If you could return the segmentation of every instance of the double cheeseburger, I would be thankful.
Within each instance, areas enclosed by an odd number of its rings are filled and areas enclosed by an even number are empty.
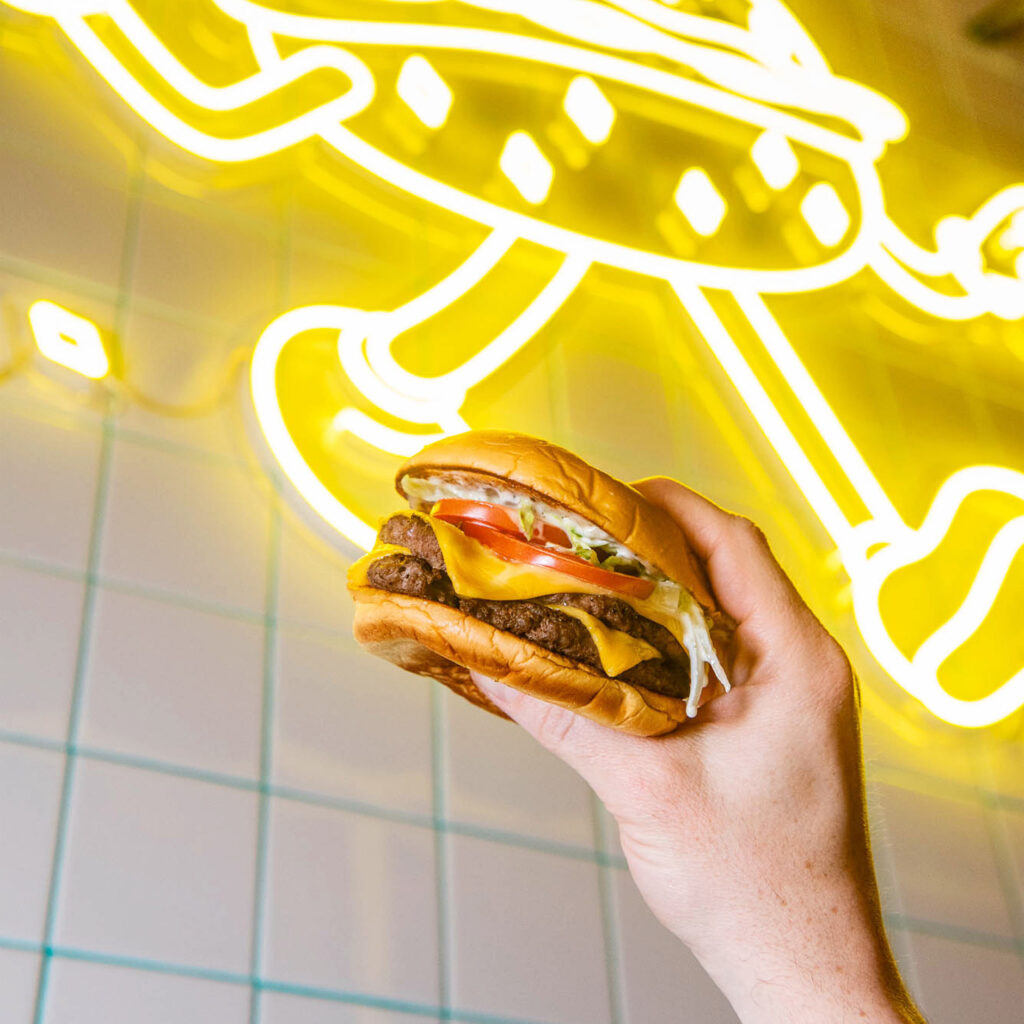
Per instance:
[[[514,433],[475,430],[431,444],[400,466],[395,485],[410,507],[383,520],[374,548],[351,567],[347,583],[355,602],[355,637],[367,650],[414,673],[436,678],[484,709],[502,714],[472,682],[471,669],[617,729],[647,737],[671,732],[728,683],[711,638],[721,622],[703,572],[677,523],[634,489],[549,442]]]

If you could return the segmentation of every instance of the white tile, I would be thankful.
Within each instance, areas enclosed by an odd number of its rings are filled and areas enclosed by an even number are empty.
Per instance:
[[[913,918],[972,929],[989,934],[1011,937],[1013,932],[1005,904],[984,813],[977,804],[937,798],[888,785],[875,786],[882,807],[895,875],[904,913]]]
[[[259,774],[264,628],[260,625],[130,594],[100,589],[97,595],[79,738],[81,744],[209,770],[252,777]]]
[[[212,329],[134,310],[129,311],[120,341],[132,393],[119,415],[118,428],[233,457],[248,457],[249,451],[240,416],[239,399],[248,371],[248,358],[239,361],[239,349],[244,346],[246,357],[254,340],[253,336],[238,337],[220,327]],[[172,409],[194,410],[187,416],[167,414]]]
[[[930,935],[914,934],[910,937],[920,989],[915,994],[930,1024],[964,1024],[971,1021],[980,1024],[1019,1024],[1024,1003],[1024,970],[1020,957],[1010,952],[968,945]]]
[[[283,629],[279,634],[272,777],[275,784],[427,815],[432,812],[432,765],[429,683],[355,648]]]
[[[0,728],[63,741],[67,731],[67,722],[75,671],[84,592],[83,584],[43,573],[0,565],[0,690]]]
[[[0,506],[0,551],[79,569],[86,567],[99,461],[100,435],[98,431],[72,426],[62,417],[34,418],[0,410]]]
[[[1022,802],[1021,806],[1024,810],[1024,744],[1007,742],[1000,745],[986,744],[983,752],[988,761],[988,784],[992,786],[1000,793]]]
[[[262,974],[273,981],[367,994],[436,1006],[438,995],[436,882],[433,833],[429,830],[278,798],[272,802]]]
[[[101,573],[119,579],[185,594],[195,598],[260,612],[264,609],[269,517],[266,493],[252,476],[228,463],[199,456],[190,457],[119,439],[115,444],[101,562]]]
[[[601,1024],[610,1020],[598,871],[595,864],[471,838],[450,836],[448,840],[448,882],[452,937],[452,1004],[461,1012],[482,1013],[570,1024]]]
[[[444,703],[446,722],[445,752],[448,816],[453,820],[592,848],[594,842],[590,790],[580,777],[518,726],[486,713],[446,689]]]
[[[44,1024],[191,1024],[249,1024],[250,988],[244,985],[57,958],[51,967]]]
[[[1001,841],[1005,843],[1005,851],[1009,861],[1008,870],[1011,877],[1008,881],[1016,886],[1016,900],[1022,922],[1024,919],[1024,811],[1002,810],[991,812],[994,816],[994,824],[999,831]]]
[[[261,1024],[437,1024],[437,1019],[421,1013],[414,1014],[353,1005],[322,998],[309,998],[273,992],[264,992],[261,998]]]
[[[257,795],[197,781],[82,759],[78,763],[56,934],[57,945],[246,973],[249,966],[257,818]]]
[[[38,977],[40,958],[38,954],[16,950],[0,949],[0,1018],[7,1024],[32,1024]]]
[[[17,152],[12,146],[0,147],[0,187],[6,195],[17,196],[17,202],[6,202],[4,216],[0,220],[0,250],[44,267],[51,273],[70,274],[100,286],[118,288],[127,221],[127,179],[102,183],[83,175],[76,175],[66,162],[62,165],[32,159]]]
[[[43,937],[50,878],[56,834],[64,760],[61,754],[0,743],[0,881],[0,936],[28,941],[40,941]]]
[[[146,188],[139,214],[139,231],[133,280],[133,297],[171,307],[186,307],[193,314],[229,323],[254,318],[262,328],[272,319],[276,288],[277,241],[248,225],[244,218],[220,214],[215,204],[182,198],[152,184]]]
[[[282,526],[278,608],[279,618],[285,622],[311,626],[350,636],[352,631],[353,604],[346,587],[346,573],[354,558],[344,556],[314,534],[310,528],[289,514],[283,518]]]
[[[613,885],[620,940],[619,949],[623,997],[628,1024],[650,1024],[680,1020],[699,1022],[703,1024],[737,1024],[738,1020],[729,1003],[682,942],[661,925],[647,907],[627,872],[615,870]]]

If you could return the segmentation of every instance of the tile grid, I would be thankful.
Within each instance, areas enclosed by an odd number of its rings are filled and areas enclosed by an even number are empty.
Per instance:
[[[273,501],[271,511],[267,564],[264,629],[259,785],[259,799],[250,973],[252,978],[250,1001],[250,1024],[258,1024],[261,1018],[262,960],[265,910],[270,804],[270,785],[273,750],[273,734],[277,665],[277,611],[279,590],[281,539],[281,517],[278,503]]]
[[[81,716],[85,676],[89,655],[98,584],[96,580],[102,542],[110,478],[114,438],[108,410],[104,413],[87,558],[87,568],[67,732],[67,744],[59,804],[58,821],[44,923],[44,938],[33,1017],[34,1024],[43,1024],[53,957],[52,953],[70,818],[77,755],[75,749]],[[123,329],[138,243],[139,214],[144,184],[143,147],[139,143],[133,152],[134,164],[128,186],[126,223],[122,244],[118,294],[115,309],[115,327],[119,332]]]

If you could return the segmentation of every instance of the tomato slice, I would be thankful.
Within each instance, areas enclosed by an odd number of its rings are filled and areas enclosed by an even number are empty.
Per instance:
[[[605,589],[641,599],[648,598],[654,589],[653,581],[617,573],[600,568],[575,555],[550,550],[527,542],[493,527],[470,520],[465,520],[459,524],[465,534],[483,543],[504,559],[553,569],[585,582],[599,586]]]
[[[441,499],[435,503],[431,510],[431,515],[457,525],[468,521],[482,524],[503,532],[525,537],[517,512],[507,507],[487,502],[459,499]],[[532,539],[565,547],[571,547],[570,540],[566,533],[557,527],[537,521],[534,528]]]

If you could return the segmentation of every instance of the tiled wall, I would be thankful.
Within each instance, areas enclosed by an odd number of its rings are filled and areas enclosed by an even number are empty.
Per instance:
[[[250,452],[240,397],[224,368],[276,313],[300,302],[340,300],[339,289],[388,306],[428,275],[420,247],[357,208],[327,221],[302,192],[274,182],[221,192],[181,176],[130,118],[104,99],[65,50],[15,18],[0,24],[0,295],[0,1020],[36,1024],[411,1024],[422,1021],[648,1024],[733,1022],[731,1011],[688,954],[651,918],[626,874],[612,829],[581,782],[516,729],[359,653],[351,640],[343,558],[316,538],[283,503]],[[847,614],[827,606],[865,675],[866,743],[877,859],[890,931],[908,980],[934,1024],[1017,1023],[1024,1003],[1024,758],[1020,720],[982,734],[947,729],[906,704],[858,644]],[[722,501],[758,514],[796,574],[828,548],[790,486],[759,465],[768,457],[691,353],[651,367],[612,351],[588,353],[634,414],[611,427],[595,390],[575,387],[566,367],[586,335],[577,329],[562,352],[520,367],[492,408],[517,408],[521,426],[555,432],[621,472],[677,472]],[[928,61],[959,119],[948,131],[974,125],[970,158],[988,168],[993,188],[1024,175],[1024,148],[1011,149],[1016,117],[962,82],[984,74],[1021,105],[1024,75],[1010,53],[982,59],[952,37],[966,5],[920,0],[911,5],[801,4],[797,9],[828,39],[855,38],[895,96],[900,57]],[[63,302],[118,336],[133,391],[112,407],[92,406],[32,368],[1,369],[25,339],[25,308],[40,296]],[[658,330],[667,316],[657,299],[611,278],[594,285],[595,301],[628,302]],[[213,394],[210,411],[182,418],[161,413],[159,403],[202,404]],[[936,209],[956,208],[950,183],[929,182]]]

